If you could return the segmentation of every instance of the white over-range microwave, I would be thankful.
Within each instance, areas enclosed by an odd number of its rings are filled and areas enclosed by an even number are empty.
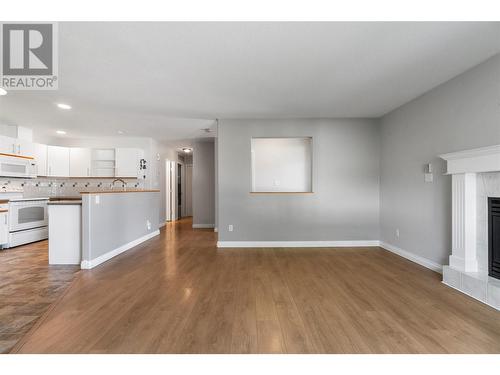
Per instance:
[[[0,154],[0,177],[12,177],[37,178],[37,167],[36,162],[33,158],[29,157],[21,156],[15,156]]]

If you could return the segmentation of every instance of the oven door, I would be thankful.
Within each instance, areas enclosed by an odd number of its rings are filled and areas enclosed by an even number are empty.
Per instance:
[[[11,232],[47,226],[48,222],[47,209],[47,201],[15,201],[9,203],[9,231]]]

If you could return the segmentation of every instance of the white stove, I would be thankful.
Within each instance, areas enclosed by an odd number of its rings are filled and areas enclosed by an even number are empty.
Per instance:
[[[8,209],[8,228],[9,234],[7,243],[2,245],[3,248],[8,248],[32,242],[43,240],[48,238],[48,211],[47,209],[48,197],[42,197],[24,198],[21,192],[17,191],[10,191],[6,192],[2,191],[0,194],[0,199],[8,200],[7,204],[2,205]]]

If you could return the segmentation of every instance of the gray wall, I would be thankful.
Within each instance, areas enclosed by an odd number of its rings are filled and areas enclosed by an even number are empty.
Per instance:
[[[218,129],[219,241],[296,241],[319,240],[329,241],[342,240],[377,240],[379,236],[379,155],[380,149],[378,121],[362,119],[333,119],[297,120],[220,120]],[[313,140],[313,194],[281,195],[265,194],[259,195],[251,194],[251,167],[250,144],[252,137],[290,137],[294,136],[311,136]],[[234,224],[234,232],[228,232],[228,224]]]
[[[211,225],[215,225],[215,152],[213,139],[209,140],[199,141],[194,144],[193,151],[193,174],[192,193],[193,215],[193,224]]]
[[[82,260],[93,260],[121,246],[148,234],[158,230],[159,206],[159,192],[143,192],[139,193],[115,193],[99,194],[100,204],[95,203],[95,194],[82,194]],[[147,230],[146,221],[151,221],[151,229]]]
[[[451,251],[451,176],[443,175],[445,168],[445,162],[438,158],[438,154],[491,145],[500,143],[500,54],[484,63],[436,88],[413,101],[401,107],[382,118],[381,136],[382,142],[381,169],[381,240],[396,246],[404,250],[442,264],[448,264],[447,258]],[[431,161],[434,167],[434,183],[424,183],[424,165]],[[399,239],[394,235],[397,227],[400,231]]]

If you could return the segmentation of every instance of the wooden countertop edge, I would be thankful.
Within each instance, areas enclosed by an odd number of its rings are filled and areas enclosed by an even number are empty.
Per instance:
[[[65,205],[82,205],[82,201],[72,200],[65,201],[61,200],[60,201],[56,201],[48,202],[48,205],[52,206]]]
[[[0,209],[0,213],[3,213],[8,212],[8,209]]]
[[[118,190],[114,191],[88,191],[80,192],[80,194],[103,194],[122,193],[139,193],[156,192],[160,192],[160,190]]]
[[[81,197],[77,197],[71,196],[66,197],[60,196],[62,197],[49,197],[49,201],[51,202],[60,201],[70,201],[74,200],[77,201],[81,201]]]
[[[25,159],[33,160],[35,158],[33,157],[27,156],[15,154],[5,153],[0,153],[1,156],[5,156],[14,157]]]
[[[53,176],[39,175],[36,177],[40,178],[55,179],[80,179],[101,180],[112,180],[116,179],[133,180],[138,180],[138,177],[119,177],[121,176],[113,177],[105,176],[101,177],[95,176]]]
[[[250,194],[255,195],[272,194],[285,194],[283,195],[292,194],[314,194],[314,192],[250,192]]]

